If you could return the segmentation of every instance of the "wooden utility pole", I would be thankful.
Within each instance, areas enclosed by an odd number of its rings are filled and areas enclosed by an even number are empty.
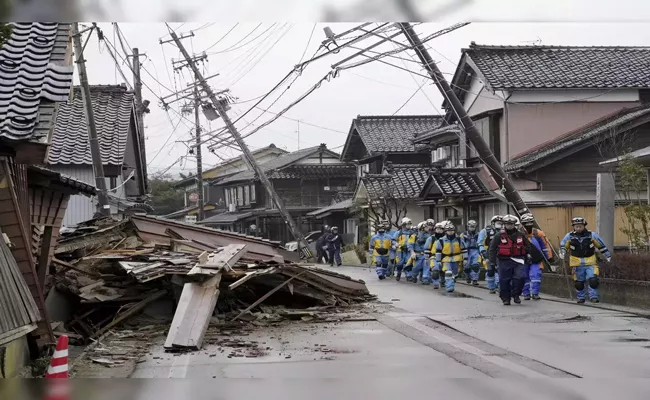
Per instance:
[[[194,60],[187,51],[174,31],[170,30],[171,37],[183,55],[186,60],[187,64],[192,70],[196,79],[201,86],[203,90],[208,96],[219,115],[223,120],[228,130],[241,150],[247,162],[254,171],[274,203],[295,239],[299,243],[300,252],[304,254],[306,259],[314,257],[309,250],[308,244],[289,213],[286,209],[282,200],[275,191],[264,171],[259,165],[253,156],[251,152],[229,117],[224,106],[205,79],[196,65]]]
[[[82,97],[84,103],[87,120],[89,141],[91,153],[96,184],[98,191],[99,211],[100,215],[109,216],[111,211],[108,196],[100,148],[92,106],[90,90],[81,40],[81,36],[78,23],[74,22],[72,26],[73,40],[76,60],[81,87]]]
[[[141,150],[142,160],[146,170],[147,161],[146,160],[145,141],[144,142],[145,135],[144,114],[148,112],[147,108],[143,103],[142,92],[141,69],[139,48],[132,48],[133,56],[133,82],[136,107],[136,117],[139,133],[140,131],[139,140],[139,146]],[[146,193],[148,188],[145,180],[144,187],[141,187],[142,193]],[[142,182],[142,178],[138,181]]]
[[[410,23],[399,23],[402,31],[418,56],[421,62],[431,77],[445,99],[447,99],[454,113],[464,129],[467,138],[474,146],[479,156],[489,169],[489,171],[499,186],[505,189],[504,197],[513,204],[516,210],[519,215],[528,212],[528,208],[499,162],[495,157],[488,145],[483,139],[460,101],[439,69]]]
[[[199,94],[198,86],[195,86],[194,93],[194,107],[196,131],[196,149],[197,171],[198,204],[198,214],[197,221],[200,221],[204,219],[204,202],[203,179],[201,139],[200,111],[201,101],[200,92]]]

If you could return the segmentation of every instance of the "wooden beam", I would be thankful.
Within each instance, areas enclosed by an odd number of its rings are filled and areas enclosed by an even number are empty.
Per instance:
[[[110,323],[104,327],[95,332],[92,336],[92,338],[97,338],[110,329],[145,308],[148,304],[161,298],[167,294],[167,290],[161,290],[154,293],[133,306],[123,313],[118,316]]]
[[[50,253],[52,242],[53,226],[45,226],[42,236],[41,247],[39,257],[38,259],[37,272],[40,287],[45,287],[45,282],[48,270]]]
[[[246,252],[246,245],[242,244],[234,244],[224,247],[218,254],[210,254],[206,257],[204,257],[204,252],[199,258],[199,262],[188,272],[187,276],[198,275],[215,275],[222,270],[228,271],[232,269],[232,267]]]

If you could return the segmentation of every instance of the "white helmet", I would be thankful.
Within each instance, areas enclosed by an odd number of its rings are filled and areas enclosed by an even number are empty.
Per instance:
[[[508,214],[508,215],[503,216],[502,221],[505,224],[511,224],[515,225],[519,223],[519,220],[516,216]]]
[[[443,228],[446,231],[455,231],[455,225],[450,221],[445,221]]]
[[[412,220],[410,218],[406,217],[403,217],[400,223],[401,226],[407,226],[412,225]]]
[[[535,220],[533,214],[529,213],[524,213],[526,214],[521,215],[521,223],[524,224],[531,224],[535,222]]]
[[[426,221],[427,225],[432,227],[435,226],[435,220],[433,219],[427,219]]]
[[[468,229],[471,228],[476,228],[477,226],[477,222],[474,220],[469,220],[467,224]]]
[[[418,231],[419,230],[424,230],[426,226],[426,221],[423,221],[417,224]]]
[[[444,229],[444,225],[445,221],[441,221],[443,222],[439,222],[435,224],[434,228],[436,229],[441,228],[439,229]]]

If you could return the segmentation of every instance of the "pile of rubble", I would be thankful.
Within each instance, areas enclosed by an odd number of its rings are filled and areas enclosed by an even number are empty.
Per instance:
[[[223,319],[222,323],[238,323],[277,318],[309,320],[323,318],[322,310],[336,309],[372,299],[364,282],[315,267],[296,264],[298,254],[284,250],[278,243],[258,238],[150,217],[134,216],[119,222],[108,218],[89,221],[72,230],[62,232],[51,263],[49,284],[58,294],[72,300],[73,313],[69,319],[55,329],[82,343],[94,340],[157,301],[165,298],[174,299],[176,306],[165,344],[168,351],[196,350],[201,348],[208,326],[216,314]]]

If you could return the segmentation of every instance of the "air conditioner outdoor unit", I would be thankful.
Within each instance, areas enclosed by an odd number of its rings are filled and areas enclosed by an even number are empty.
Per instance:
[[[330,191],[330,187],[328,186],[324,186],[324,191]]]
[[[236,212],[236,205],[231,203],[228,208],[229,212]]]

